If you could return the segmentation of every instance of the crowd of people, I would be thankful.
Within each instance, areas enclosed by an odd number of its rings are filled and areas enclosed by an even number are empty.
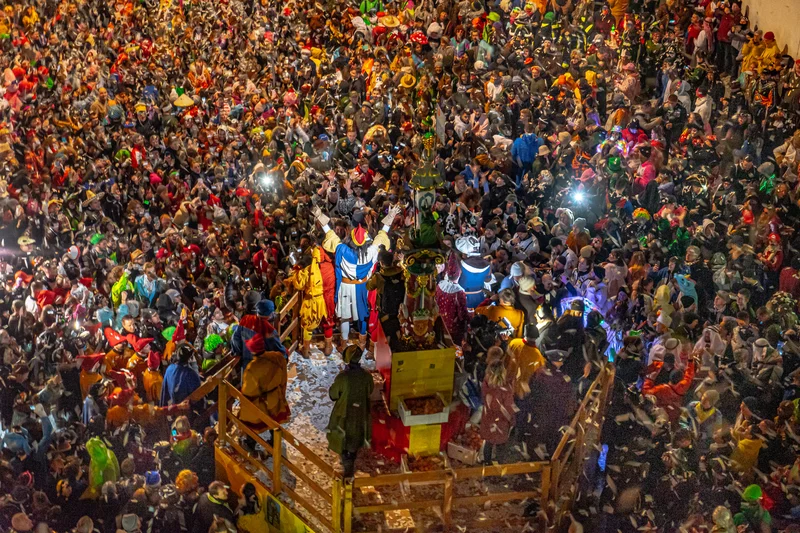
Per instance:
[[[5,3],[0,16],[0,381],[0,532],[261,532],[262,502],[251,484],[236,496],[214,477],[215,422],[194,392],[225,355],[237,355],[242,393],[279,423],[293,416],[286,398],[288,359],[311,356],[316,331],[323,335],[322,353],[347,363],[333,387],[329,440],[349,477],[370,435],[370,377],[360,366],[379,327],[390,343],[403,338],[405,231],[421,216],[432,216],[435,246],[445,253],[434,295],[442,328],[461,350],[470,377],[458,398],[474,410],[486,462],[549,457],[586,389],[606,363],[617,371],[597,463],[602,483],[576,506],[572,521],[596,530],[793,531],[800,516],[800,323],[800,257],[798,167],[800,160],[800,63],[786,54],[772,32],[753,28],[738,0],[442,0],[284,1],[27,0]],[[296,291],[301,294],[302,343],[297,354],[288,354],[275,329],[276,314]],[[413,180],[426,164],[441,178],[430,206],[420,215]],[[242,405],[239,417],[259,431],[266,429],[252,405]],[[245,437],[243,445],[258,454],[256,442]]]

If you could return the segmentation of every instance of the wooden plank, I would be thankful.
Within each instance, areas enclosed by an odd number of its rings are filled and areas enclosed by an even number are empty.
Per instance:
[[[404,510],[427,509],[434,507],[441,508],[442,502],[441,500],[425,500],[423,501],[409,501],[390,504],[386,504],[367,506],[360,506],[354,507],[353,511],[362,514],[378,513],[391,511]]]
[[[233,365],[229,365],[230,362],[235,359],[238,364],[239,358],[233,354],[229,354],[222,359],[218,361],[210,368],[203,373],[204,376],[222,378],[226,377],[229,372],[233,367]],[[225,370],[223,369],[227,369],[224,375],[220,375],[220,371]]]
[[[272,453],[273,463],[273,470],[272,477],[273,489],[276,493],[280,493],[282,484],[281,481],[282,446],[282,432],[280,428],[273,431],[273,451],[277,449],[277,453]]]
[[[316,492],[325,499],[327,503],[333,505],[332,500],[333,498],[332,493],[329,493],[311,478],[301,469],[284,456],[282,459],[282,465],[286,467],[291,473],[301,479],[306,483]],[[335,489],[336,478],[333,479]]]
[[[273,447],[257,433],[246,425],[246,424],[234,416],[231,411],[228,410],[227,416],[228,420],[238,427],[243,432],[256,441],[256,443],[261,445],[270,456],[273,455],[274,451]]]
[[[300,298],[300,293],[295,291],[288,301],[277,314],[276,319],[278,322],[285,318],[288,314],[294,310],[298,303]]]
[[[453,471],[457,479],[463,479],[478,478],[494,476],[502,476],[534,473],[541,472],[550,462],[529,462],[527,463],[519,463],[481,466],[453,469]]]
[[[340,474],[335,471],[334,468],[323,460],[314,452],[290,433],[290,432],[284,429],[283,434],[284,441],[294,446],[303,457],[311,462],[330,477],[340,477]]]
[[[235,439],[232,439],[227,442],[236,452],[255,467],[259,471],[264,471],[268,473],[270,472],[266,465],[250,455],[246,451]]]
[[[551,485],[550,486],[552,469],[550,466],[546,466],[543,470],[542,473],[540,485],[540,507],[542,510],[546,510],[548,501],[550,499]]]
[[[300,341],[294,341],[287,350],[287,353],[291,354],[295,352],[298,348],[300,343],[298,342]]]
[[[453,506],[462,506],[477,505],[481,506],[487,503],[498,503],[535,498],[540,497],[540,491],[527,491],[523,492],[515,492],[499,493],[476,496],[453,498]]]
[[[228,440],[228,435],[227,416],[228,410],[225,408],[219,411],[218,426],[218,439],[223,443]],[[218,400],[217,404],[222,404],[224,407],[227,403],[228,397],[228,387],[226,382],[221,382],[218,393]]]
[[[331,516],[326,516],[307,500],[289,487],[285,485],[282,488],[282,492],[289,496],[293,502],[300,505],[306,511],[314,517],[322,525],[327,529],[330,529]]]
[[[341,533],[342,511],[342,480],[338,478],[334,478],[333,482],[331,506],[332,512],[332,516],[331,520],[334,533]],[[288,460],[286,464],[289,464]]]
[[[389,474],[367,477],[359,477],[355,478],[353,484],[355,488],[368,487],[376,487],[390,485],[396,485],[402,483],[408,483],[412,484],[437,482],[444,483],[447,475],[447,470],[437,470],[428,472],[415,472],[399,474]]]
[[[291,334],[292,334],[299,325],[299,317],[292,320],[285,330],[282,331],[280,335],[280,341],[283,342]]]
[[[345,481],[344,488],[344,505],[343,509],[344,521],[344,533],[352,533],[353,504],[353,490],[354,486],[352,481]]]
[[[452,522],[453,495],[454,475],[452,469],[448,474],[444,487],[442,510],[443,519],[445,531],[448,532],[451,530]]]

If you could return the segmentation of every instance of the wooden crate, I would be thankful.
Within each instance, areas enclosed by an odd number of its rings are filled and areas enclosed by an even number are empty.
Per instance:
[[[444,406],[442,411],[430,414],[414,415],[408,410],[405,402],[409,397],[400,398],[397,409],[398,414],[404,425],[409,426],[425,426],[433,424],[439,424],[446,423],[449,418],[451,400],[448,397],[447,401],[441,394],[429,395],[430,396],[438,396]]]

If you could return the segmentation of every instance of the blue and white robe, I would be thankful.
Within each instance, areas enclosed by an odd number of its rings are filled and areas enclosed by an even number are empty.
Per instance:
[[[378,258],[381,246],[388,248],[390,243],[386,231],[381,231],[367,248],[367,253],[361,258],[357,250],[342,242],[332,230],[327,230],[323,247],[327,251],[334,254],[335,278],[335,291],[334,298],[337,318],[345,321],[358,320],[367,320],[369,316],[368,291],[366,285],[367,280],[371,277]],[[358,284],[344,283],[343,280],[362,281]]]
[[[457,283],[464,289],[466,296],[467,306],[470,310],[476,308],[485,298],[483,291],[486,287],[486,283],[491,279],[491,266],[488,261],[480,257],[465,258],[461,262],[461,275]]]

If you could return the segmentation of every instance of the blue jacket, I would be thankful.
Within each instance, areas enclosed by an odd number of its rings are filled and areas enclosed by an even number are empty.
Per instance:
[[[160,404],[162,407],[181,403],[184,400],[194,391],[201,386],[201,379],[199,375],[195,370],[188,366],[177,363],[170,364],[165,372],[162,387]]]
[[[512,158],[515,162],[519,161],[523,165],[529,165],[533,163],[538,154],[539,147],[542,146],[543,142],[539,137],[532,133],[528,134],[524,134],[512,142],[511,153]]]
[[[255,335],[255,331],[240,325],[236,325],[233,330],[233,334],[230,341],[231,350],[233,354],[241,357],[241,375],[244,376],[244,371],[249,363],[253,360],[254,356],[245,343]],[[289,357],[286,348],[280,341],[276,333],[275,335],[264,337],[266,351],[277,351],[282,353],[287,360]]]

